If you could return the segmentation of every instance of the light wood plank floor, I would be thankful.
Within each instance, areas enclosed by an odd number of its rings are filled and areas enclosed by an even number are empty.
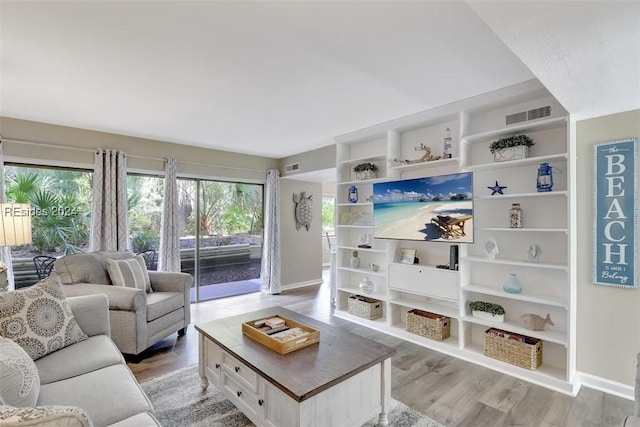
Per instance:
[[[268,307],[279,305],[331,324],[338,325],[352,332],[397,348],[398,352],[392,360],[392,397],[448,426],[555,426],[562,427],[585,426],[620,426],[624,417],[632,413],[634,402],[583,387],[577,397],[573,398],[425,348],[331,316],[328,284],[322,285],[287,291],[277,297],[252,294],[201,303],[192,305],[192,324],[198,323]],[[145,352],[141,362],[128,364],[139,381],[197,363],[198,356],[197,333],[191,325],[186,336],[178,338],[175,333]]]

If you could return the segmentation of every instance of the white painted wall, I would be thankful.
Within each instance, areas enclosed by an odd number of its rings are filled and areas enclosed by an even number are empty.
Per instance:
[[[245,169],[265,170],[269,168],[278,168],[278,160],[265,157],[247,155],[165,142],[30,121],[0,117],[0,133],[4,139],[27,140],[83,149],[108,148],[124,150],[128,155],[128,168],[153,172],[164,170],[164,161],[145,159],[146,156],[155,158],[174,157],[179,160],[177,173],[202,177],[245,180],[264,182],[266,174]],[[321,281],[321,204],[322,188],[321,184],[282,179],[283,187],[281,202],[282,226],[282,286]],[[70,164],[93,167],[93,152],[13,143],[3,142],[4,157],[19,158],[35,163],[53,165]],[[316,215],[310,231],[296,231],[293,216],[293,206],[292,194],[294,192],[306,191],[314,196],[314,211]],[[189,162],[229,166],[236,169],[189,164]]]
[[[302,181],[283,178],[280,182],[281,249],[282,263],[281,280],[283,288],[313,283],[320,283],[322,279],[322,234],[321,219],[322,187],[320,183]],[[313,218],[309,232],[304,227],[296,231],[295,210],[295,204],[293,200],[293,194],[299,194],[304,191],[307,196],[313,195]]]
[[[206,177],[257,181],[264,182],[266,178],[264,171],[270,168],[278,168],[278,160],[270,158],[229,152],[122,135],[4,117],[0,117],[0,133],[4,139],[26,140],[82,149],[90,149],[85,151],[14,143],[10,141],[2,144],[5,157],[16,157],[47,164],[69,163],[93,167],[94,155],[91,150],[97,148],[105,148],[122,150],[128,154],[127,164],[128,168],[153,172],[164,171],[164,161],[151,159],[144,157],[158,158],[175,157],[178,161],[178,173]],[[229,167],[214,167],[206,165],[223,165]],[[199,163],[202,165],[191,164],[188,162]]]
[[[633,386],[636,370],[636,355],[640,350],[640,290],[632,290],[594,285],[592,280],[593,220],[592,210],[593,202],[593,173],[592,168],[594,143],[632,137],[640,138],[640,110],[628,112],[577,122],[577,237],[578,241],[577,266],[578,309],[577,316],[577,370],[605,380]]]

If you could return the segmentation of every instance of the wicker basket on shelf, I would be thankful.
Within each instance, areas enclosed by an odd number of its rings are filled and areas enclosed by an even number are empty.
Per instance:
[[[440,341],[450,337],[450,318],[446,316],[436,314],[429,312],[416,309],[408,311],[406,326],[407,331],[421,336]]]
[[[382,302],[378,300],[360,295],[353,295],[348,298],[348,312],[353,315],[365,318],[371,320],[375,320],[382,317]]]
[[[495,359],[503,361],[519,367],[534,370],[538,368],[542,362],[542,340],[537,339],[493,328],[491,328],[485,331],[484,342],[484,354]]]

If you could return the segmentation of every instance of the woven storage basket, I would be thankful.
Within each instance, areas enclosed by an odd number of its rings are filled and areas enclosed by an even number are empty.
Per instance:
[[[484,354],[488,356],[511,364],[520,367],[532,370],[538,369],[542,362],[542,340],[522,336],[505,331],[491,328],[485,331],[484,346]],[[528,342],[522,342],[516,339],[507,337],[516,337],[525,338]],[[493,334],[498,333],[498,335]]]
[[[450,334],[450,318],[446,316],[435,314],[430,312],[414,309],[407,312],[407,331],[425,337],[440,341],[449,338]]]
[[[382,317],[382,302],[378,300],[358,295],[353,295],[348,298],[348,313],[371,320],[375,320]]]

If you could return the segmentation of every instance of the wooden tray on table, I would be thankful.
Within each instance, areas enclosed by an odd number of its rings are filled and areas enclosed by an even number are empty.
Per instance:
[[[320,336],[319,330],[313,328],[281,315],[276,315],[269,318],[280,318],[285,322],[285,326],[290,327],[289,331],[299,327],[300,331],[294,336],[287,337],[285,333],[278,333],[271,335],[260,329],[260,326],[256,326],[256,323],[266,319],[258,319],[242,323],[242,333],[252,339],[274,351],[281,354],[286,354],[319,342]]]

